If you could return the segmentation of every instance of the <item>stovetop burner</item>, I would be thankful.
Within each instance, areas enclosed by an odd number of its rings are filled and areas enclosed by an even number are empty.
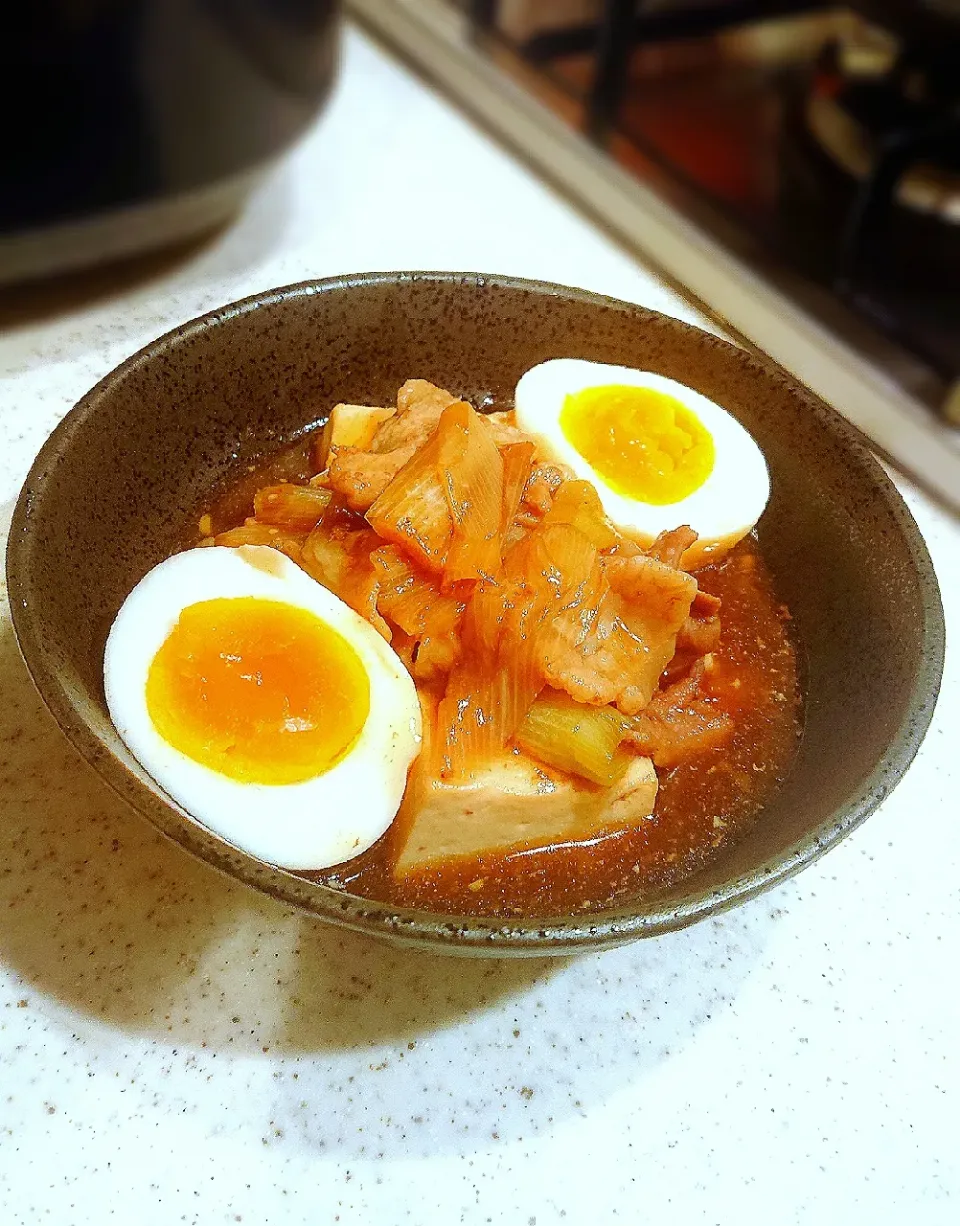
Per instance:
[[[823,50],[802,88],[788,97],[780,146],[780,248],[790,261],[802,260],[810,271],[879,328],[918,354],[949,385],[960,377],[960,193],[960,78],[947,78],[904,45],[881,47],[869,33],[863,38],[832,42]]]
[[[960,125],[956,103],[945,101],[941,107],[929,104],[926,78],[919,72],[904,73],[895,68],[869,75],[860,70],[855,76],[841,72],[842,64],[827,62],[815,74],[807,105],[806,122],[811,135],[834,162],[859,184],[876,175],[883,159],[903,149],[900,175],[891,193],[891,203],[908,210],[937,215],[947,223],[960,224]]]
[[[898,369],[916,365],[905,386],[933,408],[955,414],[960,403],[960,24],[960,1],[867,0],[854,6],[883,26],[847,11],[805,13],[825,6],[784,0],[763,6],[750,0],[683,1],[640,7],[625,0],[604,0],[601,24],[536,34],[515,46],[521,56],[582,104],[582,126],[618,160],[641,176],[650,160],[697,198],[718,211],[716,232],[736,250],[756,250],[763,264],[795,280],[802,301],[827,318],[849,311],[852,329],[872,332],[871,349],[894,341],[903,357],[892,359]],[[791,32],[778,41],[758,33],[770,11],[792,16]],[[473,9],[487,20],[500,5],[474,0]]]

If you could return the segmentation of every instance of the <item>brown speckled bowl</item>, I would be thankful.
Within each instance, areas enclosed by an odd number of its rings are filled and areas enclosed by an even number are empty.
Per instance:
[[[938,589],[926,547],[900,497],[853,432],[834,412],[771,366],[688,325],[628,304],[561,287],[504,278],[443,274],[372,274],[308,283],[260,295],[185,324],[131,357],[80,401],[47,442],[29,474],[15,512],[7,556],[11,610],[24,658],[47,705],[73,743],[110,785],[167,835],[220,870],[324,919],[386,938],[453,952],[496,955],[560,953],[603,946],[675,929],[752,897],[813,861],[869,815],[907,770],[931,718],[942,671],[944,628]],[[508,398],[520,374],[532,364],[560,355],[649,368],[687,382],[737,415],[759,441],[771,469],[773,494],[759,529],[762,548],[793,615],[805,655],[806,727],[795,769],[748,837],[705,870],[670,892],[598,914],[509,922],[401,911],[305,881],[237,850],[187,818],[127,753],[110,723],[104,701],[101,668],[106,633],[123,599],[145,572],[175,549],[189,515],[214,483],[294,436],[337,401],[387,403],[405,378],[420,375],[476,401],[491,393]]]

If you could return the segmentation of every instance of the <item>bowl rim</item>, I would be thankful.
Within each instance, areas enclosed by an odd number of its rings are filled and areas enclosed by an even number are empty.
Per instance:
[[[770,359],[674,317],[620,299],[561,284],[498,274],[436,271],[386,271],[310,279],[253,294],[179,324],[140,348],[99,380],[62,419],[40,449],[28,473],[13,512],[6,552],[6,574],[12,623],[22,657],[40,697],[74,747],[114,791],[176,843],[225,874],[277,899],[337,925],[438,952],[537,956],[575,953],[668,933],[752,899],[810,865],[864,821],[896,786],[914,759],[933,717],[944,665],[945,623],[938,582],[928,548],[903,498],[855,427]],[[162,824],[141,801],[146,788],[87,724],[62,677],[46,662],[25,579],[37,543],[30,531],[31,511],[72,439],[96,413],[100,401],[135,370],[195,335],[270,305],[358,287],[418,283],[483,289],[490,286],[573,300],[590,307],[611,308],[640,322],[654,319],[668,327],[698,334],[700,344],[734,350],[739,358],[785,385],[830,431],[868,476],[904,538],[921,593],[920,662],[902,721],[862,785],[830,817],[780,853],[718,887],[696,891],[681,903],[652,903],[638,914],[636,902],[581,916],[508,920],[458,916],[398,907],[338,891],[242,853],[188,817],[160,790],[151,794],[172,819]]]

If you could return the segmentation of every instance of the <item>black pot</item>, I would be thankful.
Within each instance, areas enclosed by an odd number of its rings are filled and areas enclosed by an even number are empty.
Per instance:
[[[337,0],[31,0],[5,15],[0,64],[0,280],[10,280],[152,246],[202,230],[228,217],[265,167],[307,126],[325,99],[336,67]]]

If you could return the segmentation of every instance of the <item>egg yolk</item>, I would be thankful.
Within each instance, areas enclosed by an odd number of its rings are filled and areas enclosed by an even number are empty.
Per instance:
[[[281,785],[301,782],[326,772],[346,755],[358,738],[370,711],[369,677],[354,647],[312,612],[281,602],[257,597],[213,598],[184,608],[177,623],[151,662],[146,687],[147,710],[159,734],[178,751],[220,774],[245,783]]]
[[[701,487],[712,472],[715,456],[713,439],[698,417],[677,398],[649,388],[611,385],[585,388],[566,397],[558,421],[565,437],[610,489],[635,501],[653,505],[666,505],[679,502]]]

